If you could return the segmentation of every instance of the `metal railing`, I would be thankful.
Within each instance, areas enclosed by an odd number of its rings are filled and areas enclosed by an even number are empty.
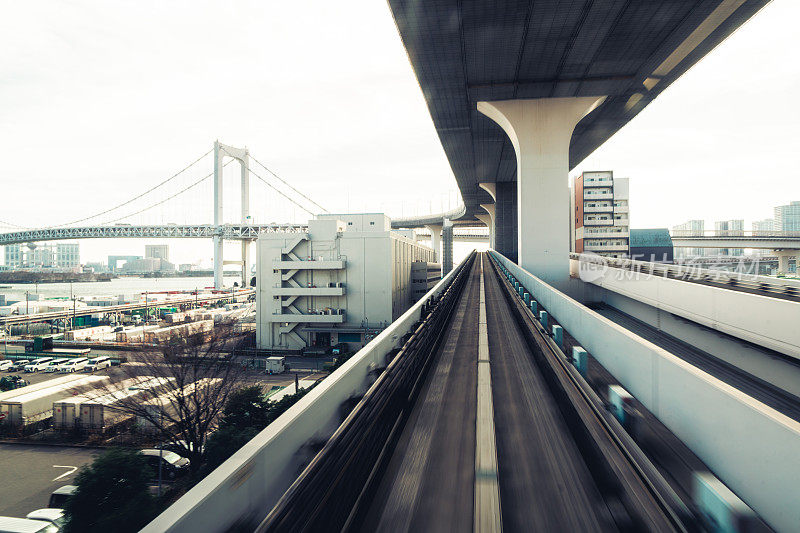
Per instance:
[[[587,254],[570,253],[570,259],[603,267],[610,267],[626,271],[633,275],[650,275],[690,282],[713,284],[735,290],[745,290],[768,296],[790,299],[800,299],[800,280],[784,279],[737,272],[703,268],[689,264],[673,265],[626,259],[619,259]]]

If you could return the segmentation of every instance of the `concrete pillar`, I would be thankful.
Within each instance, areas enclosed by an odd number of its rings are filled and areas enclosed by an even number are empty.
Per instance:
[[[793,257],[795,260],[795,270],[800,272],[800,251],[794,250],[775,250],[774,252],[778,259],[778,275],[787,275],[789,272],[789,262]]]
[[[430,231],[431,235],[431,246],[435,252],[435,260],[441,263],[441,239],[442,225],[427,225],[426,228]]]
[[[494,249],[512,261],[516,263],[518,259],[517,248],[518,243],[517,218],[517,186],[516,182],[500,182],[496,184],[495,216],[494,221],[495,242]]]
[[[446,218],[443,223],[442,232],[442,275],[444,276],[452,270],[453,266],[453,222]]]
[[[494,248],[494,232],[495,208],[495,204],[480,204],[480,207],[484,209],[489,215],[490,219],[490,223],[489,227],[490,231],[490,247]]]
[[[517,173],[518,264],[560,290],[565,290],[569,282],[569,190],[568,185],[569,147],[573,131],[578,122],[602,102],[604,97],[556,98],[478,102],[478,110],[502,127],[514,145],[517,158]]]
[[[487,213],[476,213],[475,216],[479,221],[486,225],[489,230],[489,244],[490,248],[494,248],[493,241],[494,241],[493,236],[493,221],[491,216]]]

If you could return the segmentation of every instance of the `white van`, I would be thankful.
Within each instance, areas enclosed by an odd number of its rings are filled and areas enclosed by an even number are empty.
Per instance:
[[[88,361],[84,368],[85,371],[89,372],[93,372],[104,368],[108,368],[112,366],[112,363],[110,357],[103,356],[97,357]]]
[[[33,360],[32,362],[24,367],[25,372],[36,372],[45,368],[55,359],[49,358],[45,358],[41,358]]]
[[[59,530],[63,528],[66,522],[64,515],[64,510],[59,508],[42,508],[28,513],[26,517],[27,519],[41,521],[53,524],[59,528]]]
[[[68,358],[61,358],[59,359],[55,359],[51,361],[47,367],[45,367],[44,371],[49,373],[56,372],[59,368],[60,365],[67,363],[72,359]]]
[[[0,371],[4,371],[14,367],[14,365],[12,360],[3,360],[1,361],[0,362]]]
[[[51,523],[38,520],[34,520],[19,518],[0,516],[0,533],[57,533],[60,531],[59,527]]]
[[[89,359],[84,357],[82,358],[78,358],[72,359],[65,363],[58,365],[57,370],[59,372],[71,373],[74,372],[79,371],[84,369],[88,363]]]

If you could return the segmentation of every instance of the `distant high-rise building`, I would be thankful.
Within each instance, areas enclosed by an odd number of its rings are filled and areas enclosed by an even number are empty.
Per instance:
[[[755,232],[768,232],[774,230],[774,219],[763,219],[765,220],[755,221],[752,222],[752,230]]]
[[[23,259],[22,245],[18,244],[4,245],[4,265],[10,269],[15,269],[21,267]]]
[[[733,219],[735,220],[719,221],[715,222],[715,236],[742,236],[744,231],[744,220],[740,219]],[[724,256],[743,256],[743,248],[723,248],[719,250],[719,255]]]
[[[80,260],[79,243],[56,243],[55,262],[55,266],[58,268],[74,268],[80,266]]]
[[[28,250],[25,254],[24,266],[31,268],[51,268],[55,266],[55,253],[52,245],[44,244],[38,244],[28,243]]]
[[[752,228],[753,232],[757,234],[761,233],[770,232],[774,231],[774,219],[770,219],[772,218],[758,221],[752,221]],[[753,252],[755,256],[763,257],[771,255],[773,252],[770,250],[766,250],[760,249]]]
[[[169,262],[169,245],[145,245],[145,258],[149,258],[162,259]]]
[[[675,237],[686,236],[704,236],[704,220],[690,220],[686,222],[672,227]],[[705,255],[705,249],[701,248],[689,248],[682,247],[673,249],[676,257],[681,259],[695,257],[701,257]]]
[[[800,232],[800,201],[792,201],[789,205],[777,206],[774,209],[774,230],[779,231],[796,231]]]
[[[578,253],[590,252],[609,257],[628,257],[630,249],[629,240],[629,178],[613,178],[613,171],[593,171],[584,173],[574,179],[572,190],[571,205],[572,249]]]

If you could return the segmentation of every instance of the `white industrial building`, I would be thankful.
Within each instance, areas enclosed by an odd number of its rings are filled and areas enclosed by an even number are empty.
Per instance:
[[[382,213],[323,215],[308,223],[308,233],[277,233],[261,235],[257,243],[257,345],[262,350],[321,350],[339,343],[349,343],[352,348],[360,347],[407,310],[414,295],[411,280],[411,270],[413,261],[435,262],[433,250],[390,230],[390,219]]]

